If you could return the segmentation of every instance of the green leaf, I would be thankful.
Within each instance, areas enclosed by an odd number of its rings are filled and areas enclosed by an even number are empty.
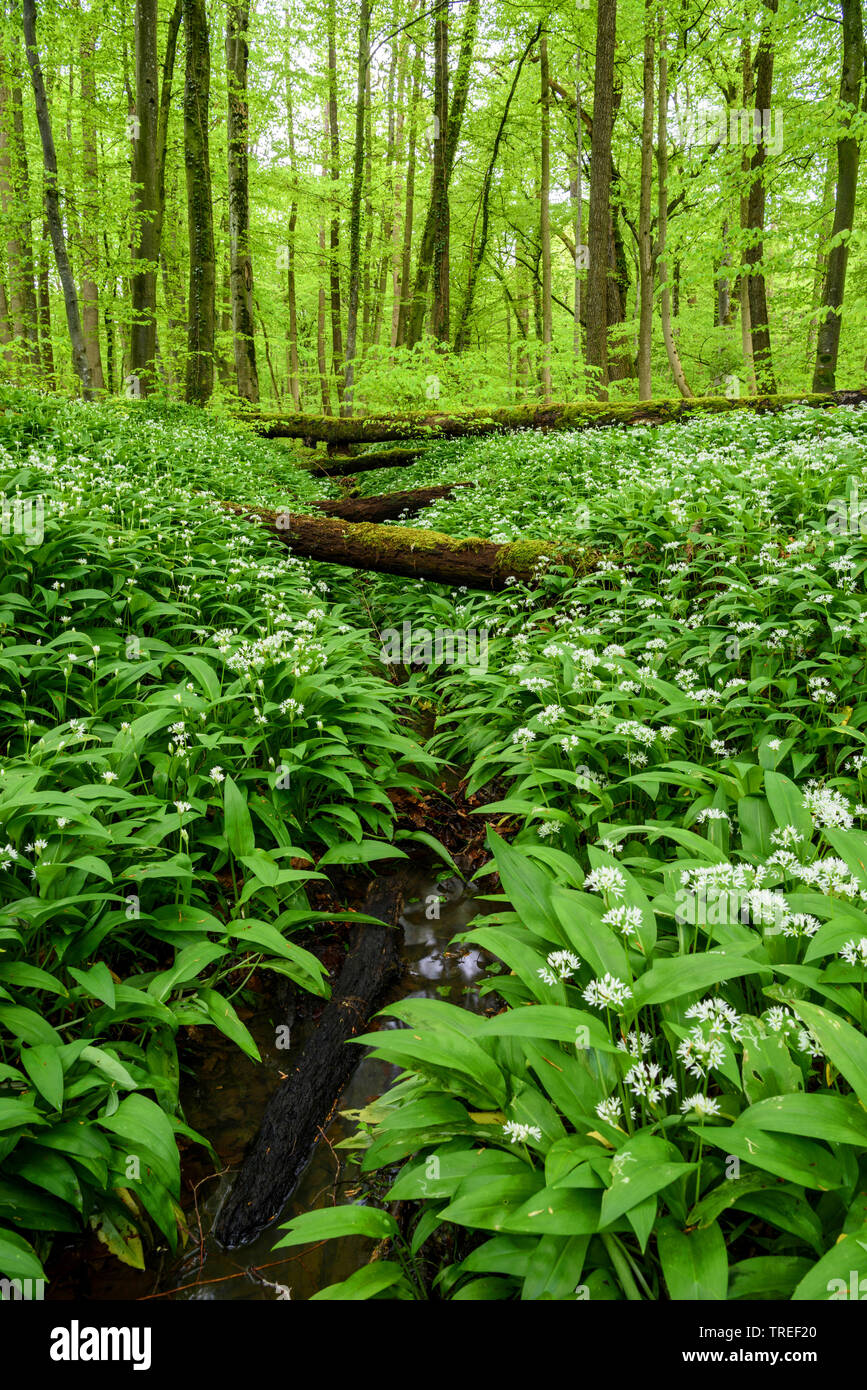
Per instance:
[[[760,1256],[742,1260],[731,1267],[728,1297],[729,1301],[750,1300],[787,1300],[791,1298],[796,1285],[811,1268],[810,1259],[787,1255],[783,1256]]]
[[[122,1208],[121,1204],[117,1202],[90,1218],[90,1223],[99,1239],[120,1262],[142,1271],[145,1267],[141,1237],[135,1224]]]
[[[280,1227],[286,1234],[276,1242],[274,1248],[307,1244],[330,1238],[360,1235],[378,1240],[397,1237],[399,1233],[396,1221],[390,1214],[374,1207],[353,1204],[321,1209],[305,1213]]]
[[[401,1282],[405,1285],[404,1296],[411,1297],[411,1289],[399,1264],[385,1260],[376,1260],[356,1271],[345,1280],[321,1290],[311,1296],[311,1301],[360,1301],[373,1298],[388,1289],[392,1289]]]
[[[116,1004],[115,982],[105,962],[99,961],[86,971],[80,970],[70,966],[69,971],[81,987],[87,993],[96,998],[113,1010]]]
[[[587,1234],[571,1236],[545,1235],[540,1238],[526,1266],[521,1297],[524,1301],[565,1300],[574,1297],[575,1289],[580,1281],[591,1236]]]
[[[710,1225],[685,1232],[670,1222],[662,1222],[657,1230],[657,1246],[663,1274],[669,1297],[674,1301],[718,1301],[726,1299],[728,1286],[728,1260],[725,1239],[718,1224],[715,1220]]]
[[[362,840],[338,845],[326,851],[317,862],[321,865],[369,863],[387,859],[407,859],[408,855],[393,845],[383,841]]]
[[[225,948],[209,941],[205,938],[183,948],[177,955],[173,965],[166,971],[155,976],[148,985],[148,992],[160,1001],[165,1001],[176,987],[198,977],[207,967],[227,954]]]
[[[810,812],[803,804],[803,796],[795,783],[781,773],[769,769],[765,771],[764,783],[767,797],[777,828],[781,829],[787,825],[793,825],[808,843],[813,835],[813,822]]]
[[[804,1275],[791,1295],[792,1301],[809,1301],[854,1299],[862,1302],[867,1291],[867,1222],[860,1229],[842,1235],[825,1255]]]
[[[63,1103],[64,1086],[63,1069],[58,1048],[48,1043],[27,1049],[21,1049],[21,1060],[23,1067],[41,1095],[46,1099],[53,1110],[61,1111]]]
[[[799,1136],[777,1134],[743,1124],[739,1120],[736,1124],[725,1127],[713,1126],[691,1127],[694,1133],[703,1137],[704,1141],[754,1166],[787,1180],[815,1190],[826,1191],[843,1186],[846,1179],[840,1160],[819,1143]]]
[[[244,792],[237,786],[231,777],[227,775],[224,786],[224,819],[226,839],[229,849],[236,859],[252,853],[255,847],[255,839],[252,821]]]
[[[0,1026],[4,1027],[15,1037],[32,1046],[47,1045],[62,1046],[62,1039],[53,1027],[39,1014],[32,1010],[22,1006],[10,1004],[0,1004]]]
[[[850,1098],[831,1094],[790,1094],[761,1100],[740,1114],[738,1124],[746,1128],[752,1127],[824,1140],[828,1143],[842,1143],[867,1148],[867,1113]]]
[[[790,1003],[794,1012],[800,1016],[814,1035],[826,1056],[851,1085],[862,1105],[867,1107],[867,1038],[837,1015],[822,1007],[804,1000],[792,999]]]
[[[704,953],[658,961],[637,980],[633,987],[633,1004],[636,1009],[652,1004],[658,1004],[702,990],[730,979],[768,969],[743,955],[733,948],[722,948]]]
[[[261,1058],[257,1045],[249,1031],[239,1018],[232,1004],[217,992],[211,989],[200,988],[197,995],[204,1003],[210,1018],[217,1028],[255,1061],[260,1062]]]
[[[15,1231],[0,1226],[0,1272],[4,1277],[12,1279],[45,1279],[45,1272],[31,1245]]]

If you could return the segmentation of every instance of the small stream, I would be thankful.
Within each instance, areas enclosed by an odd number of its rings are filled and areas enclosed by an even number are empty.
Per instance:
[[[246,1301],[307,1300],[319,1289],[345,1278],[368,1261],[375,1242],[359,1239],[331,1240],[313,1248],[274,1250],[280,1223],[275,1223],[247,1246],[227,1252],[209,1235],[216,1213],[249,1143],[257,1130],[265,1104],[316,1026],[310,1021],[292,1028],[288,1051],[276,1047],[278,1017],[271,1008],[245,1020],[263,1057],[261,1067],[236,1050],[212,1052],[181,1093],[187,1122],[210,1139],[230,1169],[221,1176],[203,1180],[197,1191],[197,1211],[189,1213],[194,1237],[181,1259],[165,1269],[158,1290],[166,1298]],[[480,908],[471,890],[457,878],[445,879],[421,868],[407,892],[408,903],[400,920],[404,935],[403,976],[388,998],[437,997],[478,1012],[481,1006],[478,984],[486,972],[486,959],[478,948],[450,943]],[[355,1125],[336,1112],[280,1218],[282,1222],[319,1206],[356,1199],[361,1188],[357,1165],[347,1162],[351,1152],[332,1147],[355,1131]],[[338,1105],[340,1110],[361,1108],[386,1091],[399,1072],[397,1067],[365,1055],[350,1079]],[[433,895],[440,894],[439,919],[428,919],[425,906]]]

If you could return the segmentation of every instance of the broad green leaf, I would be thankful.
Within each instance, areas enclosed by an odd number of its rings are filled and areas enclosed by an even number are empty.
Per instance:
[[[709,1225],[686,1231],[680,1229],[672,1222],[662,1222],[657,1230],[657,1246],[663,1274],[669,1297],[674,1301],[720,1301],[726,1299],[728,1284],[728,1261],[725,1238],[718,1224],[715,1220]]]
[[[64,1085],[63,1068],[57,1046],[44,1044],[31,1048],[21,1050],[21,1060],[23,1067],[41,1095],[46,1099],[53,1110],[61,1111],[63,1103]]]
[[[374,1207],[353,1204],[325,1208],[305,1213],[280,1226],[280,1230],[286,1232],[275,1244],[274,1248],[306,1244],[330,1238],[360,1235],[375,1239],[394,1238],[399,1234],[396,1221],[390,1214]]]
[[[804,1000],[792,999],[791,1004],[793,1011],[799,1015],[816,1038],[825,1055],[852,1086],[862,1106],[867,1107],[867,1037],[835,1014],[820,1006]]]

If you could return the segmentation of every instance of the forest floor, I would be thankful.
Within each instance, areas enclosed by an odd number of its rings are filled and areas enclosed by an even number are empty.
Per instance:
[[[487,978],[407,979],[367,1040],[390,1088],[356,1106],[341,1134],[354,1182],[305,1188],[280,1246],[361,1235],[378,1244],[373,1262],[327,1264],[292,1297],[802,1299],[835,1297],[836,1280],[867,1274],[867,922],[865,570],[859,491],[867,479],[867,409],[703,416],[679,424],[429,442],[418,461],[345,480],[311,473],[306,451],[183,407],[124,402],[89,407],[7,389],[0,403],[0,1117],[0,1275],[40,1279],[53,1244],[59,1297],[83,1231],[133,1270],[181,1269],[203,1242],[192,1186],[241,1157],[200,1092],[215,1071],[210,1040],[217,1035],[252,1067],[246,1128],[278,1072],[281,1022],[263,997],[314,1018],[336,977],[350,924],[363,922],[365,883],[406,859],[418,868],[418,898],[404,922],[434,921],[451,883],[472,883],[485,912],[446,923],[492,968]],[[304,561],[222,503],[304,513],[317,501],[468,483],[392,524],[504,544],[593,547],[587,574],[554,563],[493,593]],[[286,1297],[282,1273],[255,1296]]]

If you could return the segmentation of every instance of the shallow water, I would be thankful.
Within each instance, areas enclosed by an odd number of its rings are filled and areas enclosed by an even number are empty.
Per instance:
[[[190,1080],[182,1097],[188,1123],[211,1138],[216,1150],[233,1165],[223,1176],[202,1183],[196,1204],[201,1228],[182,1258],[164,1272],[158,1292],[172,1299],[306,1300],[324,1286],[345,1278],[368,1261],[375,1242],[358,1238],[327,1241],[317,1247],[274,1250],[280,1223],[315,1207],[354,1199],[362,1188],[357,1167],[347,1161],[352,1153],[332,1146],[355,1131],[356,1125],[336,1112],[279,1220],[249,1245],[227,1252],[211,1238],[210,1228],[247,1145],[256,1132],[267,1099],[302,1048],[316,1024],[309,1022],[292,1030],[289,1051],[276,1048],[278,1018],[271,1010],[245,1020],[260,1048],[262,1067],[237,1052],[219,1052],[213,1065],[204,1064]],[[440,879],[421,869],[407,896],[419,898],[406,907],[400,921],[404,936],[402,979],[388,997],[440,997],[478,1012],[480,1002],[477,985],[487,970],[483,953],[473,947],[449,945],[480,907],[469,888],[456,879]],[[397,1076],[399,1068],[364,1055],[341,1097],[338,1110],[359,1109],[383,1093]],[[426,916],[432,897],[442,895],[438,919]]]

